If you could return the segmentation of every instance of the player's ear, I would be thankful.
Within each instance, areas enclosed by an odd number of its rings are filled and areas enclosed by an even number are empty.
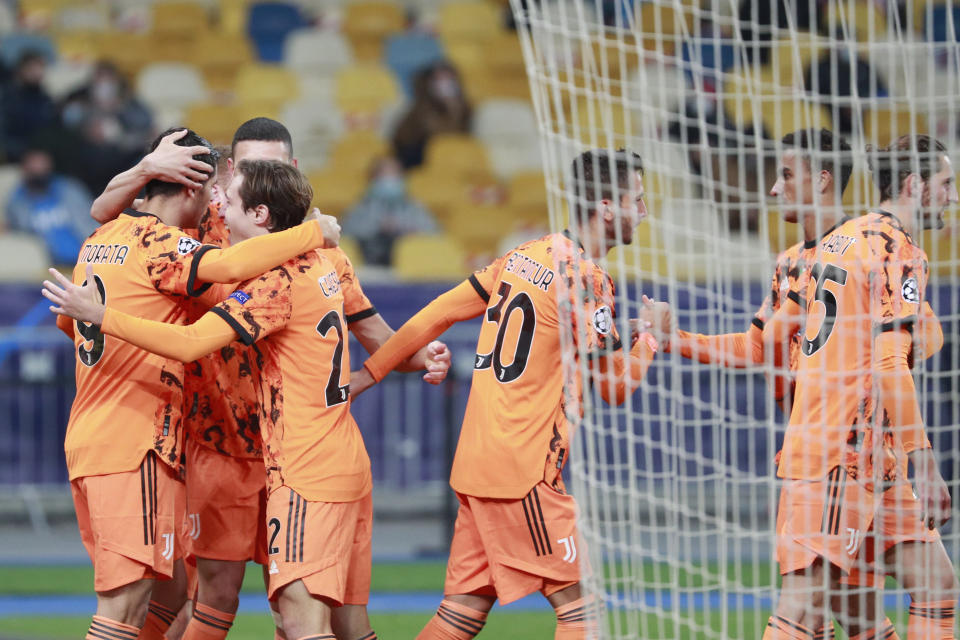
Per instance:
[[[270,212],[267,205],[261,203],[252,209],[254,222],[259,225],[266,225],[270,219]]]
[[[234,167],[234,162],[232,158],[228,158],[227,161],[227,166],[229,174],[227,174],[231,176],[233,175]]]
[[[613,214],[612,201],[608,199],[601,199],[597,205],[597,211],[604,221],[608,222],[612,221],[614,216]]]
[[[923,192],[923,181],[920,175],[911,172],[904,181],[903,190],[906,195],[911,198],[921,196]]]
[[[830,172],[826,170],[821,170],[819,175],[817,188],[820,193],[825,193],[832,188],[833,182],[833,178]]]

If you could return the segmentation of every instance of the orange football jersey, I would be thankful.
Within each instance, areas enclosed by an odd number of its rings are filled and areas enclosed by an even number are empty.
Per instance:
[[[885,415],[878,415],[878,400],[873,374],[877,358],[874,341],[878,332],[914,326],[921,310],[927,279],[927,258],[894,216],[880,211],[850,220],[824,237],[817,246],[817,257],[798,301],[806,312],[797,365],[795,398],[778,471],[780,477],[799,479],[821,479],[837,464],[844,464],[850,474],[870,482],[882,478],[889,481],[906,470],[906,462]]]
[[[479,338],[470,393],[451,474],[451,486],[458,492],[478,497],[521,499],[541,480],[562,488],[560,472],[569,454],[570,423],[566,417],[579,411],[580,383],[564,384],[563,345],[569,340],[583,353],[594,354],[622,348],[615,327],[613,284],[609,276],[583,253],[583,249],[566,235],[558,232],[520,246],[469,278],[478,295],[489,302]],[[565,366],[578,370],[575,362]]]
[[[263,357],[259,347],[233,343],[186,366],[187,403],[185,421],[187,434],[201,444],[214,449],[221,454],[245,458],[258,458],[263,456],[260,429],[260,382]],[[347,256],[340,247],[320,250],[334,265],[343,290],[345,319],[347,324],[376,314],[376,310],[364,293]]]
[[[344,502],[360,499],[370,492],[372,484],[369,461],[360,432],[350,412],[349,382],[350,370],[347,328],[344,311],[344,295],[335,265],[322,251],[311,251],[239,286],[229,298],[211,310],[229,324],[247,345],[256,344],[263,356],[259,406],[269,491],[286,484],[309,501]]]
[[[128,471],[137,468],[146,452],[154,450],[165,463],[177,467],[180,457],[184,365],[149,353],[113,337],[102,334],[96,325],[72,321],[61,315],[62,328],[72,324],[77,357],[76,372],[77,390],[65,437],[65,450],[70,478]],[[184,307],[188,295],[200,294],[194,287],[194,259],[201,244],[181,229],[169,226],[150,214],[129,210],[99,228],[84,242],[73,275],[74,283],[85,283],[87,264],[92,264],[100,296],[110,307],[165,322],[182,324],[186,321]]]

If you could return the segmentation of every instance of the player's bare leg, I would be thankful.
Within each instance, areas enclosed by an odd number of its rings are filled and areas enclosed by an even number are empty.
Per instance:
[[[234,620],[239,601],[238,597],[242,585],[246,564],[242,561],[225,561],[197,557],[198,588],[196,605],[191,618],[184,633],[183,640],[218,640],[225,638]]]
[[[322,599],[314,597],[308,590],[302,580],[297,580],[281,588],[277,599],[286,637],[290,640],[299,640],[303,638],[309,638],[313,640],[334,640],[331,623],[331,607]]]
[[[375,640],[377,637],[373,630],[369,618],[366,605],[343,605],[332,610],[332,627],[337,640]]]
[[[954,640],[955,603],[960,595],[960,587],[951,562],[941,540],[930,542],[911,541],[895,545],[883,557],[889,572],[909,592],[911,602],[907,640]]]
[[[269,603],[273,620],[274,620],[275,632],[274,640],[287,640],[283,625],[278,603],[274,600],[270,600]],[[269,570],[267,565],[262,565],[262,572],[265,589],[269,592]]]
[[[146,617],[148,603],[155,580],[151,578],[145,578],[109,591],[97,592],[97,609],[86,637],[94,640],[105,636],[114,637],[120,640],[132,640],[136,639]]]
[[[482,630],[488,613],[496,600],[495,596],[472,594],[445,595],[437,612],[418,635],[416,640],[469,640],[477,635]]]
[[[157,580],[154,584],[148,605],[148,612],[140,633],[138,637],[142,640],[163,640],[166,632],[176,619],[178,613],[187,600],[187,579],[183,559],[177,559],[174,564],[173,577],[169,580]]]
[[[815,631],[823,627],[827,618],[824,612],[828,594],[837,588],[840,571],[832,565],[826,570],[822,559],[818,558],[812,565],[804,569],[783,575],[779,602],[763,634],[763,640],[806,640],[812,638]]]
[[[580,584],[576,583],[551,594],[546,597],[556,612],[557,622],[554,640],[582,640],[595,623],[595,619],[589,602],[582,594]]]
[[[187,625],[192,617],[193,609],[193,602],[188,599],[181,608],[174,621],[167,630],[164,636],[166,640],[181,640],[186,629]]]
[[[860,640],[864,638],[882,638],[890,640],[900,640],[891,622],[884,612],[882,597],[882,590],[859,586],[841,584],[831,598],[831,610],[837,622],[844,630],[851,640]]]

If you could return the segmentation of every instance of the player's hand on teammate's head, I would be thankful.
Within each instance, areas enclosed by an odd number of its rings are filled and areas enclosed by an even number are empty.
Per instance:
[[[364,366],[359,369],[351,372],[350,381],[350,393],[351,397],[356,397],[375,384],[373,377]]]
[[[318,208],[314,207],[306,214],[305,221],[315,220],[319,221],[325,240],[324,248],[332,248],[339,245],[341,234],[341,228],[338,221],[334,216],[323,214]]]
[[[162,138],[156,149],[143,158],[142,162],[145,171],[152,179],[181,184],[189,188],[200,189],[209,177],[211,170],[210,164],[194,159],[193,156],[207,154],[211,151],[206,146],[180,146],[174,143],[188,133],[187,128],[172,133]]]
[[[55,305],[49,308],[54,313],[70,316],[74,319],[99,325],[103,322],[104,313],[106,308],[100,299],[98,288],[95,279],[92,265],[88,264],[86,270],[86,282],[81,286],[75,284],[52,267],[49,271],[59,284],[44,280],[42,294]]]
[[[446,344],[439,341],[433,341],[427,346],[426,363],[426,369],[427,373],[423,376],[424,381],[436,385],[442,383],[445,379],[449,371],[451,364],[451,354]]]

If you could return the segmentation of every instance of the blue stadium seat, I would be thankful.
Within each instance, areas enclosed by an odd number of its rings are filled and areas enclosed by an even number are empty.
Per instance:
[[[278,63],[283,61],[284,44],[289,33],[297,29],[305,27],[308,23],[296,5],[282,2],[262,2],[251,6],[247,25],[248,33],[255,46],[260,60],[264,62]]]
[[[412,97],[412,84],[415,73],[420,69],[434,62],[444,59],[444,52],[439,42],[431,35],[419,33],[405,33],[392,36],[388,39],[384,55],[385,64],[394,72],[408,97]]]
[[[48,61],[52,62],[57,56],[55,47],[51,40],[45,36],[37,34],[25,33],[9,33],[0,38],[0,56],[7,68],[13,68],[22,54],[30,50],[38,51],[44,54]]]
[[[956,5],[949,7],[945,5],[938,5],[933,8],[926,25],[925,33],[927,40],[938,42],[956,41],[956,35],[960,27],[960,6]]]

